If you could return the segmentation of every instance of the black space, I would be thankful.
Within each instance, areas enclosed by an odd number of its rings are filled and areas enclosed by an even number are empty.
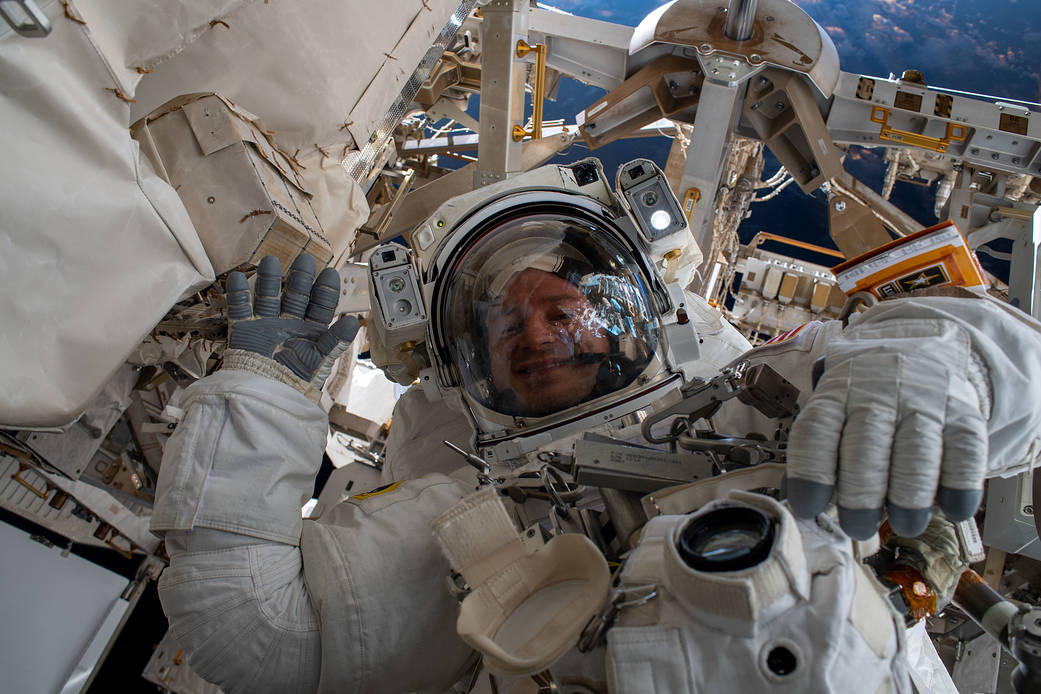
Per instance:
[[[151,581],[142,595],[123,630],[120,634],[86,694],[131,694],[144,693],[153,694],[164,690],[140,676],[167,629],[167,621],[160,604],[155,581]]]

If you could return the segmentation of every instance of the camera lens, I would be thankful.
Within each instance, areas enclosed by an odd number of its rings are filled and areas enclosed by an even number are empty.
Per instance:
[[[647,191],[642,198],[643,204],[648,207],[652,207],[656,205],[658,201],[658,197],[655,191]]]
[[[754,508],[741,506],[717,509],[694,519],[683,531],[678,543],[678,549],[681,557],[688,566],[696,570],[707,572],[737,571],[757,565],[769,555],[774,540],[774,522],[762,512]]]

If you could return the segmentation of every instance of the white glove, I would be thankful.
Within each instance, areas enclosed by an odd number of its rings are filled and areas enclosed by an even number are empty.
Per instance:
[[[969,518],[979,505],[988,462],[988,430],[984,412],[989,412],[986,369],[972,353],[968,334],[953,322],[924,319],[913,321],[903,320],[853,326],[826,348],[823,374],[793,426],[788,451],[788,490],[790,506],[798,517],[813,517],[827,506],[837,485],[840,524],[854,539],[865,539],[875,533],[883,518],[883,507],[887,505],[890,523],[898,536],[917,537],[927,526],[934,500],[952,522]]]

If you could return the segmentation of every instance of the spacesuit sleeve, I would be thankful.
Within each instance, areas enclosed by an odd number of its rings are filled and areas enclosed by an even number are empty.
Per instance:
[[[301,506],[309,497],[326,442],[327,420],[321,409],[290,387],[250,373],[226,369],[191,386],[175,404],[185,416],[165,448],[152,521],[153,532],[165,536],[171,563],[160,579],[158,591],[174,637],[194,671],[226,692],[356,692],[403,691],[385,669],[388,659],[421,683],[440,683],[459,673],[470,652],[454,635],[455,603],[443,582],[449,568],[432,537],[429,521],[467,491],[447,478],[418,480],[374,496],[368,504],[354,503],[331,509],[319,522],[301,520]],[[437,661],[425,673],[401,665],[418,651]]]
[[[876,340],[879,344],[904,342],[911,346],[929,344],[916,337],[930,330],[936,335],[947,335],[967,347],[968,358],[964,375],[978,396],[980,410],[987,424],[988,450],[987,476],[1010,476],[1036,465],[1041,454],[1041,355],[1041,324],[1017,309],[990,297],[917,296],[881,302],[856,316],[845,329],[838,321],[813,321],[745,354],[742,359],[769,364],[800,389],[800,406],[805,404],[813,390],[812,375],[814,361],[828,353],[829,345],[840,340]],[[713,420],[718,430],[738,434],[754,431],[773,438],[779,424],[732,400]],[[957,348],[948,353],[939,349],[933,358],[952,368]]]

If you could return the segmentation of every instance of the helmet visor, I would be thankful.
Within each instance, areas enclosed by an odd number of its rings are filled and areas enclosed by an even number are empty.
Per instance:
[[[659,318],[646,280],[630,249],[612,232],[585,218],[554,212],[519,214],[498,223],[469,246],[450,271],[442,298],[445,346],[467,395],[485,408],[506,416],[545,417],[624,388],[636,380],[652,359],[658,346]]]

